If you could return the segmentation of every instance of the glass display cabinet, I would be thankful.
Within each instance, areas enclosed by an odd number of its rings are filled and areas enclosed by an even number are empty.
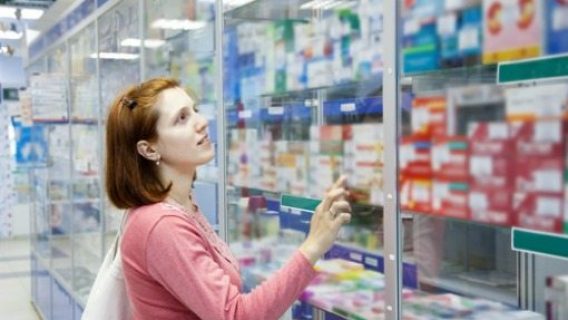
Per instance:
[[[67,16],[30,46],[29,79],[34,124],[44,126],[50,156],[45,166],[29,170],[32,186],[32,300],[45,319],[78,319],[101,260],[120,225],[122,212],[113,208],[104,194],[103,173],[105,117],[112,99],[129,85],[158,76],[173,76],[199,97],[199,110],[208,121],[209,136],[216,148],[216,159],[198,170],[192,192],[204,215],[229,244],[240,264],[245,291],[251,290],[284,264],[306,237],[313,212],[334,180],[345,173],[353,212],[352,222],[344,226],[335,244],[315,267],[318,274],[283,319],[567,319],[568,177],[567,172],[568,46],[568,4],[555,0],[446,0],[424,1],[340,0],[172,0],[84,0],[75,5]]]

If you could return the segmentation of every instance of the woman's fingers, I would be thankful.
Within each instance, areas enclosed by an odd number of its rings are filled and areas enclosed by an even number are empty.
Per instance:
[[[322,210],[325,212],[329,210],[334,202],[341,199],[345,197],[347,191],[343,188],[334,188],[328,193],[327,194],[322,203]]]

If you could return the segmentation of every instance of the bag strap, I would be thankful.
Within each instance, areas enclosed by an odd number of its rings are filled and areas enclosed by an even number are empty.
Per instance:
[[[117,257],[116,256],[119,249],[120,244],[120,240],[128,217],[129,211],[130,210],[125,210],[123,217],[113,244],[114,249],[113,252],[113,256]]]

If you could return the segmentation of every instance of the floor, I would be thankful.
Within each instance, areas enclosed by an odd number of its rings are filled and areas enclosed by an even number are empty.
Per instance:
[[[17,240],[0,240],[0,319],[23,320],[33,320],[40,319],[31,304],[30,275],[30,245],[28,239],[21,239]]]

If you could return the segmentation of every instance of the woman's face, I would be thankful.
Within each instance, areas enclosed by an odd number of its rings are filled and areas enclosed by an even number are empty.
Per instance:
[[[181,172],[188,170],[192,170],[196,167],[210,161],[214,156],[214,149],[208,137],[208,127],[207,120],[198,113],[196,102],[182,89],[178,87],[164,90],[158,97],[156,107],[160,115],[157,124],[158,139],[156,143],[156,148],[160,156],[160,162],[176,169]]]

